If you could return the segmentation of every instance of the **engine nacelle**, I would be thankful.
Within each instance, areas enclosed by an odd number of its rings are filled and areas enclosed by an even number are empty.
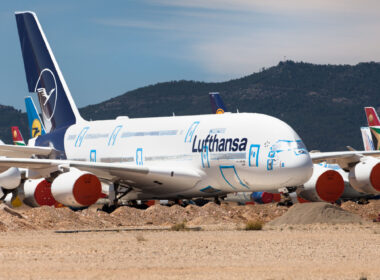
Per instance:
[[[12,190],[16,188],[20,185],[21,181],[21,173],[19,169],[14,167],[12,167],[1,173],[0,174],[0,186],[5,189],[10,190]]]
[[[264,204],[271,203],[273,202],[273,198],[274,198],[273,194],[268,192],[253,192],[251,195],[252,200],[256,203],[260,204]]]
[[[23,183],[24,198],[23,200],[25,204],[32,207],[47,206],[53,206],[57,205],[57,202],[53,196],[51,190],[51,183],[44,179],[28,179]]]
[[[363,193],[370,194],[380,194],[380,162],[378,159],[371,157],[365,157],[362,161],[357,164],[350,170],[349,175],[349,181],[352,187],[356,190]]]
[[[87,172],[81,171],[75,168],[71,168],[69,172],[63,173],[58,176],[53,182],[51,188],[52,193],[55,199],[59,202],[66,206],[79,207],[88,206],[93,204],[100,198],[102,193],[102,189],[100,181],[97,176],[91,173]]]
[[[317,164],[314,164],[312,177],[304,184],[304,189],[297,191],[299,197],[308,201],[315,202],[334,202],[340,198],[343,193],[344,189],[344,181],[342,175],[337,171],[330,168],[327,168]]]

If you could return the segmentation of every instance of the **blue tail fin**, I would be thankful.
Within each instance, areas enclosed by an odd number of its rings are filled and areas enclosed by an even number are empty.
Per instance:
[[[222,114],[227,111],[222,99],[221,98],[219,94],[219,92],[210,92],[209,94],[212,108],[212,112],[215,114]]]
[[[32,98],[29,96],[25,98],[25,103],[28,120],[30,134],[32,139],[38,136],[43,135],[46,133],[42,122],[39,115]]]
[[[36,15],[32,12],[16,12],[16,18],[21,47],[24,63],[28,88],[29,92],[33,92],[37,93],[42,113],[43,122],[48,133],[60,128],[66,127],[75,123],[81,120],[79,112],[74,103],[69,90],[64,79],[47,40]]]

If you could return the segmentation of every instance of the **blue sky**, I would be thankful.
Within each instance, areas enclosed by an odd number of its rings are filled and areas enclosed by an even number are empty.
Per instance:
[[[23,97],[28,94],[14,15],[14,11],[31,10],[36,12],[76,103],[79,107],[100,102],[133,89],[155,83],[176,80],[222,81],[241,77],[274,65],[284,59],[325,64],[354,64],[365,61],[380,61],[380,2],[373,0],[338,0],[334,1],[318,0],[202,0],[78,1],[30,1],[3,1],[0,7],[0,82],[3,94],[0,104],[9,105],[24,110]]]

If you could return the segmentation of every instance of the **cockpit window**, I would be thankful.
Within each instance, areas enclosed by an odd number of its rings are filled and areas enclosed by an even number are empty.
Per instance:
[[[307,151],[306,147],[302,141],[300,140],[294,140],[296,141],[288,140],[278,140],[271,148],[271,150],[275,152],[290,151],[295,151],[300,154],[301,153],[303,153],[299,151],[303,151],[305,152]]]

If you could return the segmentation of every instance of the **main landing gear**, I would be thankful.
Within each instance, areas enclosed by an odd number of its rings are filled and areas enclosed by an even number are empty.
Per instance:
[[[114,182],[113,185],[113,190],[110,189],[110,193],[109,196],[110,203],[106,204],[103,205],[102,210],[108,213],[112,212],[120,206],[120,200],[125,196],[131,191],[132,191],[132,187],[128,186],[129,185],[120,184],[120,182]]]

